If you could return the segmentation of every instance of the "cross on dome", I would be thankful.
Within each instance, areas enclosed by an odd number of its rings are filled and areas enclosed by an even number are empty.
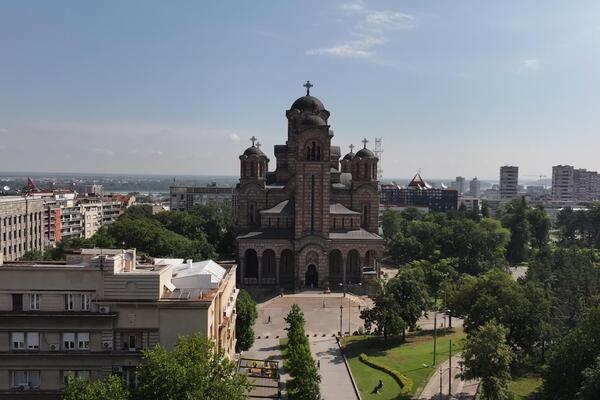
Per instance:
[[[350,148],[350,152],[353,153],[353,148],[356,147],[352,144],[351,143],[348,147]]]
[[[308,79],[307,82],[302,86],[306,88],[307,92],[307,96],[311,95],[310,94],[310,88],[314,87],[314,85],[310,83],[310,82]]]
[[[252,147],[255,147],[255,143],[257,140],[258,139],[254,136],[253,135],[250,139],[252,143]]]
[[[364,143],[364,147],[366,150],[366,146],[369,141],[365,138],[362,140],[363,145]]]
[[[260,149],[261,143],[257,141],[256,146],[256,147]]]

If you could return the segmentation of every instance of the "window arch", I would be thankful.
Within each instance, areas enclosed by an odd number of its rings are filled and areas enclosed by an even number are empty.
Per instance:
[[[309,142],[307,146],[306,147],[306,160],[309,161],[320,161],[321,159],[321,147],[319,142],[314,140],[310,142]]]

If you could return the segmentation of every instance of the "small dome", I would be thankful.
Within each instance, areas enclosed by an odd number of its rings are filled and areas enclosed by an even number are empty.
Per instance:
[[[356,157],[367,158],[375,158],[375,156],[373,152],[365,147],[366,148],[364,148],[360,150],[356,153]]]
[[[297,99],[292,105],[290,109],[297,109],[303,112],[317,112],[325,110],[323,103],[317,98],[309,95],[307,95]]]
[[[300,125],[304,127],[310,127],[325,126],[327,125],[325,121],[320,117],[316,115],[312,114],[305,114],[302,118],[300,122]]]
[[[347,154],[346,154],[343,159],[343,160],[347,160],[351,161],[355,157],[355,153],[351,152]]]
[[[243,154],[247,156],[256,155],[261,156],[259,155],[264,155],[264,154],[258,147],[252,146],[245,150]]]

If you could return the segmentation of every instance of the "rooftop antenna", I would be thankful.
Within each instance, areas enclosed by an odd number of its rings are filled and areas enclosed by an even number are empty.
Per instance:
[[[383,175],[382,162],[382,156],[383,150],[382,143],[382,139],[380,136],[379,138],[375,138],[375,145],[374,152],[376,156],[378,159],[378,170],[377,168],[378,179],[381,180]]]

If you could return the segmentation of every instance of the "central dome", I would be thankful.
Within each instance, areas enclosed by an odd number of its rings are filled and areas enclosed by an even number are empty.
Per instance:
[[[314,112],[314,113],[325,110],[323,103],[317,98],[309,95],[307,95],[297,99],[292,105],[290,109],[297,109],[303,112]]]

